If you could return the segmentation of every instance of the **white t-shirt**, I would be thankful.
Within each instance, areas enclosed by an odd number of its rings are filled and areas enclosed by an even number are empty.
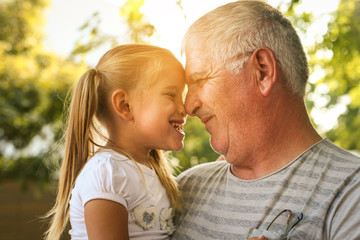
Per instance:
[[[76,180],[76,183],[71,195],[69,215],[72,228],[69,232],[73,240],[88,239],[85,223],[84,214],[84,207],[87,202],[94,199],[105,199],[113,201],[123,205],[127,210],[129,214],[128,219],[129,239],[168,239],[170,234],[174,231],[174,227],[172,223],[173,214],[167,194],[155,172],[144,165],[138,164],[143,172],[148,189],[148,191],[143,178],[139,169],[136,165],[134,161],[114,151],[105,149],[95,154],[86,164]]]

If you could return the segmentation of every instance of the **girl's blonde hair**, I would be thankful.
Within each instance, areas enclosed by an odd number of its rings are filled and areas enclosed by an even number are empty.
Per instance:
[[[50,226],[48,230],[45,234],[45,239],[51,240],[55,240],[59,239],[67,224],[69,217],[69,202],[76,178],[87,161],[94,153],[96,147],[103,147],[94,141],[97,136],[109,141],[102,133],[98,123],[104,124],[109,121],[108,117],[111,106],[111,95],[113,91],[120,88],[126,91],[132,90],[142,83],[142,87],[151,85],[148,81],[144,83],[143,79],[154,81],[161,72],[168,68],[182,68],[181,64],[170,51],[159,47],[149,45],[137,44],[129,44],[116,47],[105,53],[98,63],[95,69],[91,69],[84,73],[77,84],[74,91],[70,106],[67,127],[64,137],[65,143],[65,152],[62,161],[58,186],[58,193],[54,207],[49,212],[45,217],[50,218]],[[171,169],[164,158],[161,151],[155,149],[150,152],[149,162],[154,169],[167,193],[173,206],[176,211],[181,211],[181,207],[179,201],[179,193],[176,182],[173,177]],[[121,149],[114,147],[115,150],[128,156],[125,149]]]

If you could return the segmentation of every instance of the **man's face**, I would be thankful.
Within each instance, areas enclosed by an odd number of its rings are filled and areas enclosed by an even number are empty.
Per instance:
[[[186,48],[186,59],[185,76],[188,87],[188,92],[186,96],[185,105],[186,112],[190,115],[198,117],[205,126],[206,130],[210,133],[211,137],[210,143],[215,151],[226,156],[231,145],[234,139],[231,131],[234,131],[235,123],[238,121],[237,116],[241,103],[239,95],[241,95],[240,84],[238,77],[234,75],[230,75],[228,71],[220,64],[216,63],[214,59],[209,54],[200,42],[198,42]]]
[[[222,64],[216,63],[203,46],[205,46],[200,42],[192,44],[186,48],[186,59],[185,76],[188,87],[188,91],[185,102],[185,109],[188,114],[200,118],[206,129],[210,133],[211,137],[210,143],[214,150],[219,153],[225,155],[228,159],[229,155],[236,154],[231,150],[236,150],[243,139],[247,121],[249,112],[248,109],[250,107],[248,102],[250,89],[243,71],[237,75],[232,75],[226,70]]]

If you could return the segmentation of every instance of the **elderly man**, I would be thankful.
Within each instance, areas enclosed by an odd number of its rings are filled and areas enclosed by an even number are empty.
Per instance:
[[[188,115],[199,117],[211,136],[211,144],[214,150],[224,156],[225,160],[200,165],[184,172],[177,178],[184,200],[184,212],[179,218],[179,227],[173,239],[241,239],[264,236],[270,239],[360,239],[360,159],[320,136],[313,127],[309,119],[304,102],[305,87],[308,79],[308,64],[301,42],[292,25],[280,12],[265,3],[256,1],[238,1],[220,7],[203,16],[190,27],[183,40],[183,47],[186,57],[186,77],[188,88],[185,104]]]

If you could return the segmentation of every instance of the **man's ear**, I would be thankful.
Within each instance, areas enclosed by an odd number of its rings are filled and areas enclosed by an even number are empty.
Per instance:
[[[253,62],[255,63],[256,73],[256,81],[260,91],[263,96],[265,96],[269,95],[277,80],[277,64],[275,55],[271,49],[264,47],[262,47],[255,50],[252,57],[253,57]]]
[[[133,119],[133,116],[129,101],[129,97],[127,93],[127,92],[122,89],[117,89],[119,90],[114,91],[112,95],[112,105],[115,112],[117,114],[123,118],[124,120],[128,120],[128,121]]]

